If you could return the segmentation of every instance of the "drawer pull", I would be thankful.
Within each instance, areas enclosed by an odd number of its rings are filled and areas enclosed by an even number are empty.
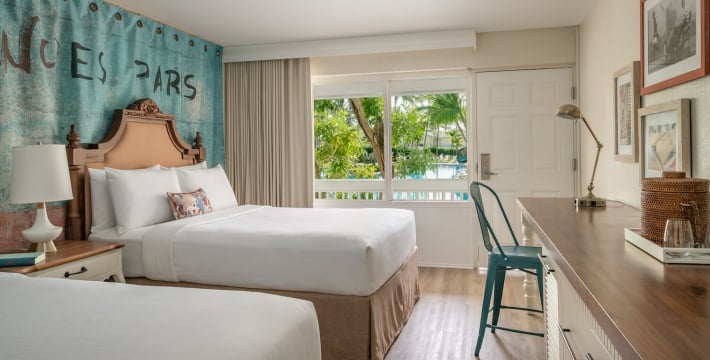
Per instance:
[[[589,360],[594,360],[594,359],[590,353],[587,353],[586,355],[586,359]]]
[[[571,345],[567,337],[567,333],[571,332],[571,330],[567,328],[562,328],[560,325],[559,329],[562,336],[562,339],[564,343],[566,350],[573,360],[577,360],[573,350]]]
[[[543,266],[544,271],[546,274],[550,274],[556,271],[554,270],[556,269],[551,268],[547,262],[545,260],[547,256],[545,255],[539,254],[538,257],[540,260]]]
[[[86,272],[89,270],[84,266],[82,266],[79,271],[71,273],[67,271],[64,273],[64,277],[67,278],[68,278],[73,275],[81,274]]]

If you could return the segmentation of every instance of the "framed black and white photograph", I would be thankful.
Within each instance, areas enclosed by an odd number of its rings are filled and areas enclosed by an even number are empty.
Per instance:
[[[651,177],[661,177],[663,171],[684,171],[689,178],[692,174],[691,168],[690,117],[690,99],[685,99],[678,100],[642,108],[639,111],[639,131],[640,175],[641,179]]]
[[[627,162],[638,162],[638,153],[637,149],[638,135],[637,119],[640,101],[638,75],[639,77],[639,62],[635,61],[614,72],[614,132],[615,136],[614,145],[614,159],[618,161]]]
[[[641,0],[641,96],[646,94],[680,84],[703,76],[707,74],[706,42],[708,41],[706,34],[707,24],[707,0]]]

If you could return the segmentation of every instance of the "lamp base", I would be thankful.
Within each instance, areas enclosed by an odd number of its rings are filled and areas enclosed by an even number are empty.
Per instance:
[[[582,197],[580,198],[576,198],[575,201],[575,205],[581,207],[606,207],[606,200],[602,198],[592,197]]]
[[[44,252],[46,253],[50,252],[54,252],[58,251],[53,241],[50,240],[50,241],[38,243],[33,243],[30,245],[29,252]]]
[[[23,239],[36,244],[37,251],[52,252],[57,252],[56,247],[53,242],[62,232],[63,228],[54,225],[49,221],[44,203],[39,203],[37,207],[35,220],[32,226],[25,230],[21,231]]]

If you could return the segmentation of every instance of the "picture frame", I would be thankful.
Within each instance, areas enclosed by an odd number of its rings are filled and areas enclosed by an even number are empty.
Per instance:
[[[663,171],[684,171],[687,177],[692,176],[691,159],[690,121],[690,99],[681,99],[639,109],[638,125],[639,133],[639,157],[640,178],[655,177],[661,177]]]
[[[640,0],[641,20],[640,28],[641,42],[641,71],[640,75],[641,83],[640,95],[644,95],[680,84],[704,76],[708,74],[708,56],[707,51],[708,33],[708,0]]]
[[[618,161],[634,163],[638,161],[638,124],[637,120],[640,103],[639,83],[638,79],[639,75],[639,61],[634,61],[617,70],[614,74],[614,132],[615,136],[614,145],[614,159]]]

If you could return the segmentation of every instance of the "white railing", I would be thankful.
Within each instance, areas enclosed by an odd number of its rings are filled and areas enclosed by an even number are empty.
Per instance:
[[[315,199],[322,200],[383,200],[385,184],[383,180],[334,180],[314,179],[314,185]]]
[[[392,180],[392,193],[390,197],[385,197],[385,181],[381,180],[331,180],[315,179],[314,184],[315,199],[322,200],[382,200],[427,201],[461,201],[468,200],[468,180]]]

